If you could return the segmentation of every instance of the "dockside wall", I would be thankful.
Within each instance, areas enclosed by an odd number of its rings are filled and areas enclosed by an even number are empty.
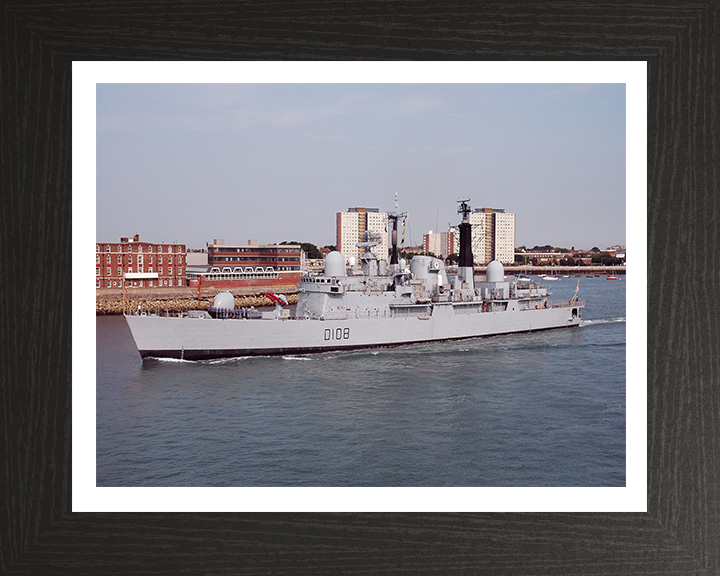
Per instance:
[[[201,289],[199,300],[197,288],[157,288],[155,289],[129,289],[125,297],[125,308],[126,312],[137,311],[138,306],[144,311],[157,314],[174,313],[199,309],[206,310],[212,303],[216,294],[222,290],[210,288]],[[236,307],[248,307],[273,306],[272,300],[263,295],[263,291],[278,294],[284,294],[288,300],[289,304],[297,304],[297,285],[281,287],[230,289],[234,296]],[[123,296],[121,290],[103,289],[96,291],[96,315],[123,314]]]

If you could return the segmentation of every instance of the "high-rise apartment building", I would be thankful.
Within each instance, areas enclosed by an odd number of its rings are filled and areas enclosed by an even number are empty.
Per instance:
[[[337,213],[337,225],[336,232],[337,250],[343,254],[347,262],[351,256],[358,262],[360,254],[365,251],[357,247],[357,243],[366,241],[366,232],[374,232],[378,245],[370,249],[378,259],[387,261],[389,256],[388,237],[388,214],[375,208],[354,207],[356,208],[349,208],[347,212]]]
[[[438,257],[444,259],[451,254],[458,252],[458,234],[452,228],[446,232],[438,232],[434,233],[431,231],[423,235],[423,248],[424,252],[433,254]]]
[[[515,227],[515,213],[506,213],[504,209],[478,208],[469,214],[469,221],[472,227],[472,245],[474,260],[476,264],[486,264],[493,260],[506,264],[514,263]]]

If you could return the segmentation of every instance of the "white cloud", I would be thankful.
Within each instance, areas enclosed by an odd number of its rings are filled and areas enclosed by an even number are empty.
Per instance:
[[[395,108],[390,110],[390,113],[397,114],[406,114],[410,115],[419,114],[423,114],[437,110],[443,106],[443,102],[441,98],[432,96],[412,95],[401,101]]]
[[[274,125],[279,127],[290,128],[309,122],[317,118],[346,115],[351,114],[357,110],[355,104],[368,100],[367,95],[359,94],[361,95],[349,95],[343,98],[338,102],[330,104],[326,106],[296,110],[282,115],[271,122]]]
[[[288,113],[272,121],[273,126],[288,128],[295,127],[301,124],[303,124],[309,121],[313,118],[326,115],[316,110],[300,110]]]

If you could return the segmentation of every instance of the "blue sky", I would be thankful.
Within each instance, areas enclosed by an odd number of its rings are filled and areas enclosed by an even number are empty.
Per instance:
[[[425,231],[447,230],[448,223],[458,224],[456,199],[470,196],[472,207],[502,208],[516,214],[516,246],[545,245],[586,248],[625,244],[625,130],[625,84],[97,84],[97,201],[96,240],[108,242],[136,233],[149,242],[178,241],[197,249],[219,237],[231,243],[295,240],[322,245],[335,244],[335,213],[358,205],[392,211],[397,188],[400,210],[408,213],[406,240],[419,244]]]

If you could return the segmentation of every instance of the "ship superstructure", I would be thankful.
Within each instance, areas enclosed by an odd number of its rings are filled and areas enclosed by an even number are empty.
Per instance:
[[[584,302],[575,295],[568,301],[549,301],[547,288],[537,283],[506,280],[503,265],[497,261],[489,262],[485,280],[475,281],[469,225],[469,199],[462,199],[458,211],[464,215],[460,228],[460,257],[457,273],[450,276],[442,260],[428,256],[414,256],[409,263],[402,259],[388,266],[384,260],[378,261],[371,249],[376,243],[372,238],[357,244],[364,252],[360,255],[361,271],[346,267],[345,257],[337,251],[327,254],[323,276],[302,276],[298,286],[299,298],[293,315],[281,297],[275,297],[275,310],[263,312],[236,308],[231,292],[219,293],[209,311],[193,311],[170,317],[147,314],[125,316],[142,357],[171,357],[191,360],[252,355],[291,354],[409,344],[578,326]]]

